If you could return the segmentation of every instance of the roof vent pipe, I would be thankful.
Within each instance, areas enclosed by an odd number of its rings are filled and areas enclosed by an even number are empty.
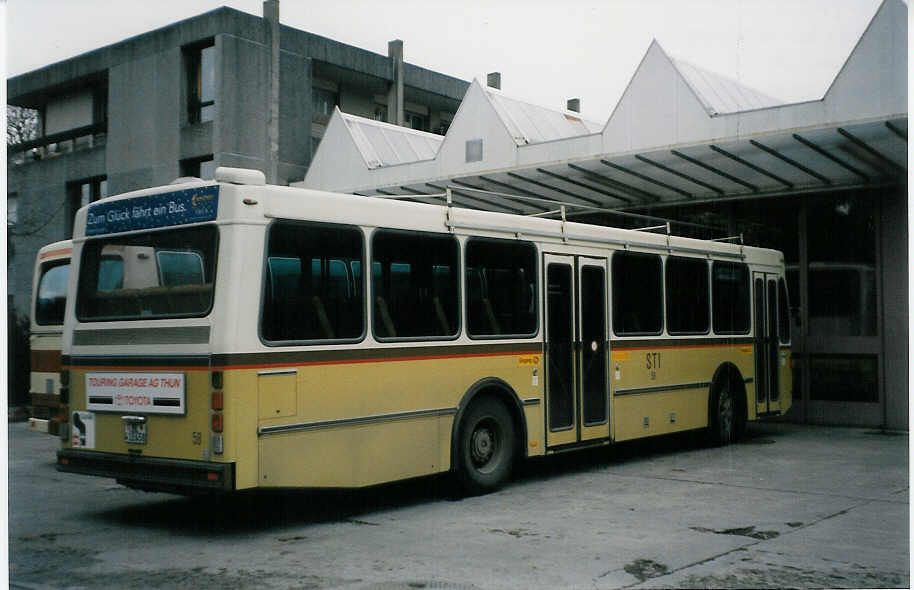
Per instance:
[[[581,98],[572,98],[567,100],[567,110],[573,112],[580,113],[581,105]]]
[[[501,72],[492,72],[487,74],[487,86],[491,88],[501,89]]]

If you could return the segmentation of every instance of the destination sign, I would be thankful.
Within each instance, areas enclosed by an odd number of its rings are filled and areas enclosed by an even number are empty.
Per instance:
[[[217,216],[219,185],[213,185],[184,190],[138,197],[111,202],[99,202],[90,205],[86,217],[86,235],[91,236],[114,233],[188,224],[214,220]]]

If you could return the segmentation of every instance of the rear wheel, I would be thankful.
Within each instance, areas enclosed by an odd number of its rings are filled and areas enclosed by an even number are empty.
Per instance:
[[[476,495],[491,492],[502,486],[510,475],[515,455],[515,439],[514,424],[508,411],[502,403],[495,399],[487,397],[472,403],[461,421],[457,442],[457,475],[461,487],[467,494]]]
[[[716,446],[723,446],[735,441],[738,425],[739,415],[736,402],[729,384],[723,383],[718,388],[710,406],[709,427],[709,441]]]

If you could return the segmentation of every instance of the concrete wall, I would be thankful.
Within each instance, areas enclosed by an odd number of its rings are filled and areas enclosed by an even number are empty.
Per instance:
[[[170,182],[179,176],[178,161],[181,119],[183,114],[181,86],[184,78],[181,51],[179,47],[172,47],[146,57],[116,65],[109,70],[108,133],[107,167],[109,194],[115,194]]]
[[[105,147],[97,147],[39,161],[35,161],[8,168],[7,181],[8,194],[16,193],[18,198],[18,224],[11,229],[14,245],[14,253],[7,261],[8,293],[14,296],[13,304],[18,312],[26,314],[31,294],[32,273],[35,255],[42,245],[65,238],[69,230],[67,182],[105,174]]]
[[[49,135],[93,124],[93,94],[91,89],[84,90],[64,95],[48,103],[45,110],[44,127],[45,134]]]
[[[311,60],[305,56],[286,51],[282,51],[280,57],[279,154],[278,183],[283,184],[302,179],[307,169],[307,164],[311,159],[311,124],[312,116],[311,93]]]
[[[340,103],[339,107],[342,112],[356,115],[368,118],[373,118],[375,108],[380,105],[374,101],[373,95],[360,94],[344,89],[340,94]]]
[[[215,165],[251,168],[266,172],[267,127],[268,113],[267,109],[269,61],[269,50],[263,43],[226,34],[216,35],[216,89],[215,117],[213,123],[213,149]]]

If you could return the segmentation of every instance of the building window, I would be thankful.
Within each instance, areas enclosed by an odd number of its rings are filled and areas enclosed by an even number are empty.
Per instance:
[[[388,109],[386,105],[376,105],[372,114],[372,118],[377,121],[385,122],[387,121]]]
[[[15,226],[18,222],[18,197],[17,193],[9,193],[7,201],[7,224],[8,228]]]
[[[107,181],[105,176],[69,182],[67,186],[68,202],[68,237],[72,237],[73,233],[73,225],[77,211],[81,208],[91,203],[107,196]]]
[[[193,177],[208,180],[212,180],[214,177],[215,164],[212,155],[182,160],[180,163],[180,173],[182,177]]]
[[[474,139],[465,141],[465,161],[468,163],[482,161],[483,157],[483,139]]]
[[[450,126],[452,121],[450,119],[446,119],[442,118],[439,122],[435,130],[436,133],[440,135],[446,135],[447,132]]]
[[[415,130],[428,131],[429,127],[429,116],[409,111],[404,111],[404,126]]]
[[[216,92],[215,73],[215,45],[211,40],[204,44],[184,48],[184,57],[187,80],[187,111],[189,123],[197,123],[214,120],[215,112],[215,96]]]
[[[328,117],[333,113],[334,107],[339,106],[339,94],[334,91],[322,88],[312,87],[312,107],[314,115],[322,115]]]
[[[878,358],[874,355],[857,355],[824,354],[809,356],[810,384],[810,399],[818,401],[861,402],[875,403],[879,401],[878,370]]]
[[[826,197],[811,198],[809,202],[808,247],[809,256],[808,277],[809,335],[817,337],[870,337],[878,335],[877,306],[876,232],[877,212],[872,200],[866,195],[844,195],[840,198]]]

